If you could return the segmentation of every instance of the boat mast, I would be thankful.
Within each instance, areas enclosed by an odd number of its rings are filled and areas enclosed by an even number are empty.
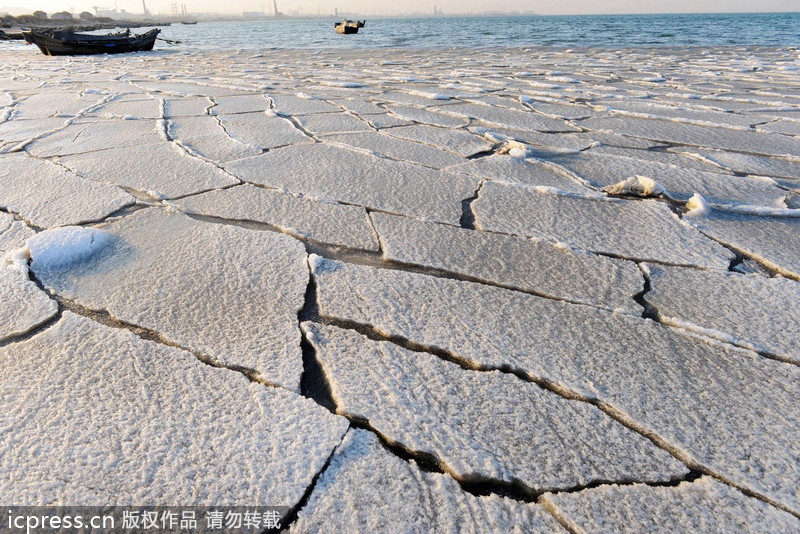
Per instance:
[[[144,15],[146,15],[146,16],[150,14],[146,6],[145,0],[142,0]]]

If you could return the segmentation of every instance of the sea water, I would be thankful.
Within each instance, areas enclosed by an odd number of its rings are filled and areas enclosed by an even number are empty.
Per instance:
[[[775,14],[733,14],[568,16],[385,18],[367,19],[365,28],[355,35],[338,35],[333,30],[334,19],[202,22],[197,25],[176,25],[163,29],[163,37],[182,41],[180,48],[205,49],[340,49],[408,48],[419,49],[547,46],[560,47],[619,47],[708,46],[733,45],[800,46],[800,13]]]

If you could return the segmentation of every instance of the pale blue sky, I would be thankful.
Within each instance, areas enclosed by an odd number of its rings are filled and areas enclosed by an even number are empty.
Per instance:
[[[397,14],[416,12],[432,13],[434,5],[446,13],[452,14],[465,12],[478,13],[486,11],[534,11],[541,14],[644,13],[735,12],[777,12],[800,11],[800,0],[664,0],[647,2],[638,0],[529,0],[403,0],[392,2],[376,2],[368,0],[278,0],[278,9],[285,13],[326,14],[337,8],[341,11],[359,12],[366,15]],[[39,9],[50,13],[63,10],[76,12],[87,11],[94,13],[92,6],[114,7],[134,13],[142,13],[142,0],[0,0],[0,11],[31,11]],[[145,0],[150,11],[154,13],[171,13],[173,3],[180,9],[180,4],[186,4],[189,11],[236,13],[247,11],[271,10],[272,0],[180,0]]]

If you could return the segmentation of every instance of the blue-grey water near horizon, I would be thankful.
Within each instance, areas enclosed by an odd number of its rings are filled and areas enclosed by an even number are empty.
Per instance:
[[[620,15],[479,17],[386,18],[367,19],[366,27],[357,34],[344,36],[333,32],[334,18],[206,22],[195,25],[173,25],[162,29],[162,38],[181,41],[175,48],[207,50],[236,49],[344,49],[403,48],[413,49],[517,47],[535,46],[556,47],[609,47],[764,46],[800,46],[800,13],[766,13],[756,14]],[[159,43],[158,48],[166,48],[167,44]]]
[[[365,28],[355,35],[340,36],[333,31],[334,19],[243,21],[203,23],[193,26],[177,25],[164,29],[164,37],[183,41],[181,45],[206,49],[234,48],[255,49],[406,48],[476,48],[542,46],[565,47],[625,47],[749,45],[800,46],[800,13],[770,14],[650,15],[587,16],[450,17],[368,19]]]

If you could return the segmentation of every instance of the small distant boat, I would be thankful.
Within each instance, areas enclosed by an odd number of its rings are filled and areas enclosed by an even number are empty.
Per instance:
[[[69,30],[34,30],[23,32],[23,36],[27,42],[34,44],[46,55],[77,55],[110,54],[152,50],[160,29],[154,29],[142,34],[131,34],[130,31],[104,35],[96,35],[75,33]]]
[[[335,31],[340,34],[354,34],[358,33],[359,28],[363,28],[365,24],[365,21],[360,21],[344,20],[344,21],[335,23],[334,26]]]

